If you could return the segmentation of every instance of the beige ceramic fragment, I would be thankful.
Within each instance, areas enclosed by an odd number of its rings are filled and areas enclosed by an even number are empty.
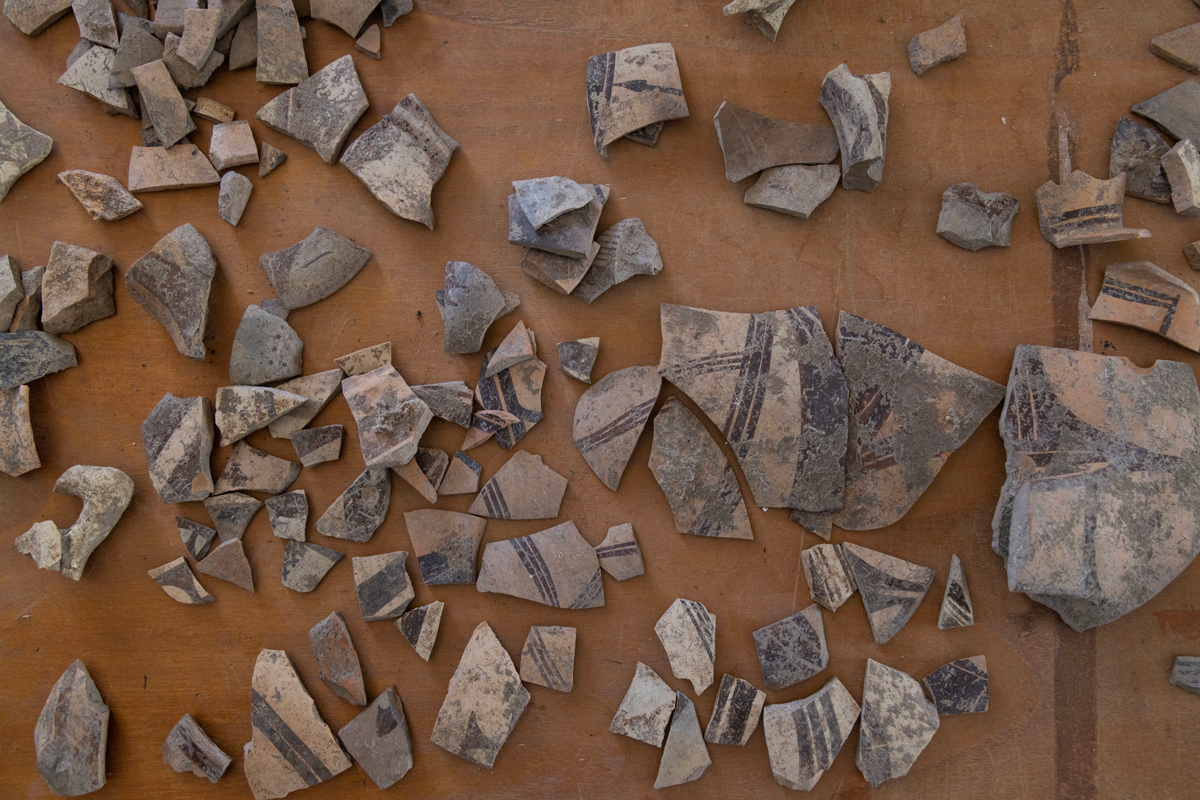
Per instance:
[[[886,147],[889,96],[891,89],[891,78],[888,72],[863,75],[853,75],[844,63],[825,75],[819,99],[829,116],[837,133],[842,160],[843,189],[870,192],[874,191],[882,180]]]
[[[76,659],[63,673],[50,691],[34,729],[33,736],[37,767],[53,794],[60,796],[77,796],[96,791],[106,784],[106,750],[110,712],[82,661]]]
[[[603,583],[597,555],[572,522],[568,521],[552,528],[528,536],[490,543],[485,547],[476,586],[479,592],[496,592],[533,601],[556,608],[571,609],[596,608],[604,605]]]
[[[650,415],[661,388],[662,378],[655,367],[630,367],[609,374],[582,395],[576,406],[573,431],[574,442],[590,467],[610,490],[616,491],[623,473]]]
[[[390,502],[390,482],[388,470],[382,468],[366,469],[355,479],[343,494],[338,497],[315,524],[317,531],[326,536],[360,542],[367,542],[385,519]]]
[[[401,467],[392,467],[391,469],[417,491],[428,502],[432,504],[437,502],[437,489],[429,479],[415,457]]]
[[[260,83],[271,84],[299,84],[309,77],[308,68],[297,14],[292,0],[256,0],[257,52],[256,80]]]
[[[638,275],[655,276],[662,270],[663,264],[657,243],[649,235],[640,219],[630,218],[621,221],[600,234],[596,241],[599,248],[590,268],[579,284],[572,290],[571,295],[590,303],[612,287]]]
[[[222,178],[218,200],[218,209],[222,219],[231,225],[237,226],[243,214],[253,189],[253,185],[250,179],[236,172],[227,172]]]
[[[557,517],[568,480],[544,464],[540,456],[521,450],[516,452],[482,489],[470,507],[469,513],[479,516],[501,519],[552,519]]]
[[[229,361],[229,378],[231,383],[239,385],[261,385],[271,382],[299,376],[302,372],[303,360],[303,343],[296,332],[283,319],[251,303],[244,313],[234,338]]]
[[[1196,23],[1153,38],[1150,44],[1152,52],[1170,63],[1194,73],[1200,73],[1200,23]]]
[[[664,735],[676,704],[676,694],[657,674],[653,669],[639,661],[636,668],[635,675],[608,730],[657,747],[662,747]]]
[[[55,334],[75,332],[91,322],[113,316],[116,312],[113,296],[113,261],[109,257],[85,248],[55,241],[42,281],[42,325],[46,332]]]
[[[724,16],[742,13],[746,14],[746,22],[754,26],[771,41],[776,41],[777,35],[785,16],[796,0],[735,0],[722,8]]]
[[[1123,224],[1123,201],[1126,179],[1123,173],[1107,181],[1097,179],[1079,170],[1075,170],[1062,185],[1049,181],[1038,189],[1036,195],[1041,233],[1056,248],[1150,237],[1150,230],[1125,228]]]
[[[18,308],[25,296],[24,280],[16,261],[8,255],[0,256],[0,331],[5,331],[9,329],[16,315]],[[37,290],[40,294],[41,272],[37,277]]]
[[[28,36],[37,36],[71,10],[71,3],[66,0],[5,0],[3,12],[16,28]]]
[[[1194,217],[1200,215],[1200,152],[1191,141],[1186,139],[1179,142],[1161,157],[1161,164],[1170,184],[1172,201],[1176,212],[1185,217]]]
[[[206,555],[217,534],[216,530],[200,523],[177,515],[176,524],[180,534],[182,543],[188,554],[198,561]]]
[[[678,785],[699,779],[711,764],[694,705],[682,692],[676,692],[676,703],[672,713],[670,727],[664,747],[657,777],[654,784],[655,790]]]
[[[464,494],[473,494],[477,492],[482,471],[482,466],[461,451],[456,451],[450,462],[439,490],[439,496],[448,496]]]
[[[270,434],[276,438],[289,438],[296,432],[308,425],[332,399],[341,388],[342,372],[339,368],[304,376],[279,384],[275,388],[279,390],[302,396],[307,399],[305,403],[270,423]]]
[[[418,442],[433,417],[429,407],[414,394],[394,367],[388,364],[361,375],[348,377],[342,381],[342,390],[356,422],[363,456],[368,467],[397,467],[408,463],[416,453]]]
[[[152,23],[148,20],[121,15],[122,25],[119,44],[116,50],[109,82],[110,88],[130,88],[137,84],[132,72],[133,68],[163,59],[163,43],[154,35]],[[143,122],[147,121],[143,113]]]
[[[825,639],[821,609],[813,604],[792,615],[752,632],[764,681],[769,690],[783,689],[805,680],[825,669],[829,660],[829,654]]]
[[[397,216],[425,224],[431,231],[434,227],[434,215],[431,203],[433,187],[445,172],[458,143],[441,129],[425,106],[413,94],[409,94],[381,121],[366,131],[347,148],[341,161],[371,192],[387,209]]]
[[[635,536],[632,524],[627,523],[609,528],[605,538],[595,549],[601,568],[617,580],[621,581],[644,574],[644,565],[642,555]]]
[[[309,236],[292,246],[276,252],[267,253],[260,257],[259,264],[287,309],[292,310],[313,304],[333,294],[349,282],[362,268],[371,257],[371,251],[323,226],[317,226]],[[361,374],[344,370],[350,375]]]
[[[278,538],[297,541],[304,541],[306,537],[306,526],[309,508],[305,491],[301,489],[288,492],[269,498],[265,502],[273,534]]]
[[[212,54],[215,47],[222,14],[220,8],[206,9],[185,9],[184,14],[184,27],[177,56],[196,69],[201,69]]]
[[[7,329],[10,333],[37,331],[40,325],[42,286],[42,279],[46,269],[40,266],[20,273],[20,280],[24,295],[17,304],[13,312],[11,324]],[[15,293],[15,289],[9,292],[10,301]],[[0,328],[0,334],[5,329]]]
[[[311,468],[326,462],[337,460],[340,456],[344,433],[344,427],[338,424],[315,428],[298,430],[291,434],[290,439],[303,467]]]
[[[974,624],[973,607],[961,562],[958,556],[952,554],[949,575],[947,579],[938,620],[938,627],[943,630],[970,626]]]
[[[607,156],[607,145],[639,129],[657,122],[685,117],[689,114],[683,91],[674,49],[669,42],[628,48],[591,57],[587,67],[587,101],[594,143],[601,156]]]
[[[71,5],[79,30],[81,38],[102,46],[116,50],[118,44],[118,33],[113,8],[109,0],[74,0]]]
[[[58,79],[58,83],[86,94],[98,100],[107,112],[114,114],[124,114],[136,119],[138,114],[135,104],[125,88],[109,88],[109,78],[113,70],[115,51],[105,47],[95,46],[82,56]]]
[[[219,388],[216,393],[215,412],[215,423],[221,434],[221,447],[230,445],[255,431],[267,426],[272,421],[307,401],[305,397],[274,388],[251,386],[231,386]]]
[[[220,183],[220,177],[209,161],[193,144],[183,142],[173,147],[132,147],[128,179],[129,190],[133,193],[162,191],[193,188],[214,185]]]
[[[749,682],[726,673],[722,679],[709,723],[706,729],[704,738],[708,743],[738,746],[744,746],[758,726],[766,695]]]
[[[244,120],[213,125],[209,157],[215,169],[222,171],[229,168],[258,162],[258,147],[254,140],[249,121]]]
[[[867,613],[875,642],[881,646],[894,637],[913,615],[928,590],[935,574],[932,569],[849,543],[845,541],[841,546]]]
[[[222,495],[209,497],[203,503],[222,541],[228,541],[241,538],[253,518],[263,506],[263,502],[241,492],[233,492]]]
[[[136,261],[125,274],[125,286],[131,297],[146,309],[168,332],[180,353],[196,361],[203,361],[208,353],[203,341],[206,332],[211,286],[218,264],[205,238],[191,224],[184,224],[164,237],[144,256]]]
[[[573,670],[575,654],[576,628],[556,626],[531,626],[521,654],[520,673],[521,681],[531,683],[564,692],[570,692],[573,686]]]
[[[327,164],[334,164],[349,132],[369,106],[350,55],[346,55],[328,65],[295,87],[284,92],[262,107],[255,117],[274,130],[289,136],[318,153]],[[262,48],[263,28],[260,20],[260,46],[259,71],[264,68]],[[288,0],[261,0],[265,2],[288,2]]]
[[[312,627],[309,632],[312,654],[318,665],[322,682],[338,696],[355,705],[366,706],[366,694],[360,661],[342,616],[336,611]]]
[[[519,362],[489,378],[485,377],[487,364],[494,358],[494,351],[487,353],[476,388],[476,397],[483,409],[475,415],[472,425],[462,449],[466,450],[481,443],[494,433],[497,442],[503,449],[510,449],[526,435],[532,427],[544,418],[541,395],[547,366],[535,357]]]
[[[1116,262],[1107,268],[1101,292],[1089,315],[1089,319],[1112,322],[1151,331],[1194,351],[1200,349],[1200,296],[1189,284],[1151,263],[1143,262]]]
[[[252,593],[254,589],[250,564],[245,555],[241,539],[230,539],[212,549],[205,558],[198,562],[196,566],[197,571],[234,584]]]
[[[199,70],[179,57],[178,50],[183,41],[180,36],[173,34],[168,34],[164,43],[162,59],[175,83],[182,89],[190,89],[205,86],[218,67],[224,63],[224,56],[215,50]]]
[[[504,314],[506,299],[489,275],[467,262],[451,261],[445,266],[444,289],[435,291],[435,299],[445,327],[443,346],[446,353],[461,354],[479,352],[483,339],[492,322]]]
[[[592,194],[588,189],[569,179],[557,176],[538,179],[513,181],[512,185],[515,191],[517,199],[526,218],[534,229],[538,229],[567,212],[584,207],[591,200]]]
[[[366,20],[379,4],[377,0],[311,0],[310,7],[310,13],[312,17],[329,23],[341,29],[349,36],[356,37],[361,30]]]
[[[957,59],[966,54],[967,46],[964,24],[960,13],[936,28],[926,31],[915,36],[908,45],[907,54],[910,65],[914,73],[919,76],[934,66]]]
[[[780,785],[793,790],[810,791],[836,758],[858,719],[861,709],[839,679],[834,676],[815,694],[788,703],[766,705],[763,710],[763,727],[773,775]]]
[[[231,762],[231,758],[218,747],[190,714],[185,714],[176,724],[162,746],[161,751],[164,763],[179,773],[189,772],[214,784],[224,775]]]
[[[757,181],[744,195],[744,202],[749,205],[775,211],[808,220],[817,207],[831,195],[836,187],[840,176],[840,169],[834,165],[809,166],[785,166],[764,170]]]
[[[592,241],[589,252],[582,258],[561,255],[534,248],[527,249],[520,263],[521,269],[527,274],[560,294],[569,294],[577,287],[587,274],[600,251],[600,245]]]
[[[559,343],[557,347],[559,356],[560,367],[564,373],[584,383],[591,384],[591,372],[597,356],[600,342],[599,336]]]
[[[412,747],[408,727],[400,699],[394,686],[390,686],[348,724],[339,730],[338,736],[346,750],[381,790],[389,788],[403,777],[413,766]]]
[[[791,122],[773,119],[726,101],[722,103],[714,117],[714,123],[724,158],[727,180],[737,182],[766,169],[788,165],[802,165],[829,164],[839,153],[838,137],[832,127]]]
[[[511,658],[486,622],[482,622],[475,630],[461,657],[434,725],[432,741],[447,751],[486,768],[491,768],[501,749],[531,698],[523,685]]]
[[[474,397],[473,393],[463,380],[445,383],[417,385],[409,388],[429,406],[434,416],[446,420],[462,427],[467,427],[471,425]]]
[[[936,709],[926,698],[920,684],[907,674],[868,658],[862,697],[861,722],[856,764],[869,784],[877,786],[889,779],[905,776],[941,724]]]
[[[19,476],[40,467],[41,463],[38,454],[29,415],[29,386],[22,386],[0,390],[0,471],[11,476]]]
[[[194,115],[214,123],[227,123],[233,121],[235,114],[234,109],[208,97],[202,96],[197,99]]]
[[[230,47],[228,58],[228,68],[232,71],[254,66],[257,62],[259,39],[257,11],[252,11],[238,25]]]
[[[211,603],[214,599],[197,580],[183,557],[180,557],[160,567],[149,570],[149,574],[171,598],[181,603],[196,605]]]
[[[214,493],[221,494],[232,491],[259,491],[271,494],[278,494],[286,490],[299,474],[301,468],[300,463],[278,458],[254,448],[243,441],[238,441],[223,471],[217,481]]]
[[[392,364],[391,355],[391,342],[385,342],[380,344],[361,349],[334,360],[346,376],[355,376],[370,372],[383,366]]]
[[[518,322],[499,347],[494,350],[488,358],[483,377],[490,378],[504,370],[535,357],[533,346],[530,336],[523,322]]]
[[[160,0],[155,4],[154,25],[154,35],[163,40],[170,34],[181,36],[185,26],[185,14],[188,9],[202,8],[201,0]]]
[[[0,389],[8,389],[29,383],[45,376],[77,365],[75,349],[70,343],[42,331],[30,330],[11,333],[0,333]]]
[[[91,554],[107,537],[116,525],[132,500],[134,489],[133,481],[123,472],[115,468],[77,465],[70,468],[59,477],[53,491],[81,498],[83,506],[75,523],[62,534],[62,553],[60,571],[73,580],[78,581]]]
[[[434,601],[433,603],[406,612],[396,621],[396,625],[406,640],[423,660],[428,662],[437,638],[444,606],[443,601]]]
[[[30,530],[15,539],[14,543],[18,553],[28,555],[32,558],[39,569],[59,571],[61,566],[65,530],[59,529],[53,521],[41,521],[33,525]]]
[[[381,37],[378,25],[373,24],[356,40],[355,46],[358,51],[371,58],[377,60],[381,58],[380,41]]]
[[[801,558],[802,566],[812,600],[831,611],[835,611],[850,598],[857,589],[853,574],[840,544],[820,544],[802,551]]]
[[[342,558],[343,554],[335,550],[310,543],[288,540],[286,543],[282,574],[282,582],[284,586],[300,593],[305,593],[313,591],[332,567]]]
[[[592,196],[588,203],[581,208],[567,212],[539,228],[534,228],[532,222],[527,218],[516,193],[509,195],[509,241],[513,244],[545,251],[579,261],[569,265],[558,265],[556,272],[567,273],[559,281],[576,272],[587,272],[582,265],[592,261],[593,240],[602,210],[610,194],[609,186],[601,184],[583,184],[583,188],[589,191]]]
[[[264,177],[271,172],[285,161],[287,157],[285,153],[266,142],[263,142],[260,147],[259,168],[259,177]]]
[[[80,170],[68,170],[58,174],[58,178],[71,192],[95,221],[114,221],[127,217],[143,208],[143,204],[131,195],[116,179],[109,176]]]
[[[351,767],[351,763],[321,715],[284,651],[263,649],[256,660],[251,686],[251,710],[252,740],[244,746],[244,771],[255,800],[271,800],[330,779]]]
[[[213,442],[213,406],[206,397],[178,398],[167,392],[142,423],[141,430],[152,484],[164,503],[173,503],[203,500],[211,495],[213,484],[209,463]]]
[[[53,143],[51,138],[22,123],[4,104],[0,102],[0,201],[2,201],[19,178],[46,158],[51,151]],[[8,0],[5,7],[6,13],[15,0]]]
[[[398,618],[404,613],[415,594],[405,568],[405,562],[408,554],[404,551],[352,558],[355,588],[364,622]]]
[[[701,694],[712,684],[715,653],[716,615],[710,613],[701,602],[683,599],[677,599],[655,624],[655,631],[668,656],[673,674],[676,678],[690,680],[697,695]]]

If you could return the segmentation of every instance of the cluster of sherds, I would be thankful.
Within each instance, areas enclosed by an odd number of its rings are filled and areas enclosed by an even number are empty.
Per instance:
[[[501,448],[510,449],[526,435],[530,429],[544,418],[542,407],[542,392],[547,366],[537,357],[536,334],[519,321],[499,347],[487,352],[481,365],[479,378],[474,395],[482,409],[473,415],[461,449],[469,450],[484,443],[493,436]],[[462,390],[462,410],[467,411],[467,391],[464,383]]]
[[[664,749],[654,788],[665,788],[699,779],[711,763],[694,705],[683,693],[673,691],[650,667],[638,661],[635,675],[611,724],[609,730]]]
[[[588,61],[586,74],[587,102],[593,141],[599,153],[607,159],[607,146],[623,137],[652,147],[656,144],[664,122],[689,116],[673,46],[669,42],[637,46],[593,56]]]

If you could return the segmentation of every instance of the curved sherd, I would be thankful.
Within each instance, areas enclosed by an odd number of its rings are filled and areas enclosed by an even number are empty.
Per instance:
[[[197,580],[182,556],[164,565],[148,571],[151,578],[173,599],[182,604],[197,605],[211,603],[214,599]]]
[[[571,296],[590,303],[614,286],[638,275],[654,276],[661,272],[663,263],[657,243],[648,233],[642,221],[637,218],[628,218],[617,223],[596,237],[595,244],[598,248],[589,268],[580,281],[571,291]]]
[[[372,251],[359,246],[352,241],[323,226],[317,226],[309,236],[292,246],[276,252],[266,253],[259,258],[259,265],[270,281],[278,296],[289,310],[294,310],[317,302],[332,295],[354,278],[371,257]]]
[[[745,12],[747,22],[755,27],[772,42],[776,41],[779,30],[786,15],[796,0],[734,0],[722,8],[724,17]]]
[[[56,482],[54,491],[80,498],[84,504],[77,521],[64,533],[61,570],[64,575],[78,581],[90,555],[111,532],[130,503],[134,492],[134,482],[124,473],[116,468],[80,465],[69,468]]]
[[[679,598],[675,600],[655,625],[655,632],[667,654],[674,678],[690,680],[697,695],[701,694],[713,683],[713,667],[716,651],[716,617],[701,602]]]
[[[573,522],[568,522],[528,536],[490,543],[485,547],[476,584],[477,591],[500,593],[563,609],[581,609],[602,607],[605,603],[601,571],[596,553],[579,532]]]
[[[1044,238],[1057,248],[1150,237],[1150,230],[1126,228],[1123,223],[1123,202],[1127,177],[1121,173],[1108,180],[1098,179],[1076,169],[1061,185],[1049,180],[1036,191],[1040,230]]]
[[[231,758],[216,745],[191,714],[185,714],[173,728],[161,748],[163,762],[179,773],[187,772],[215,783],[221,778],[231,763]]]
[[[211,402],[206,397],[178,398],[167,392],[140,426],[152,484],[164,503],[172,503],[203,500],[209,497],[214,487],[210,467],[210,459],[213,442],[213,411]]]
[[[658,398],[663,378],[653,366],[636,366],[610,373],[581,395],[575,409],[573,436],[574,442],[588,464],[604,484],[612,491],[616,491],[626,467]]]
[[[891,77],[888,72],[854,76],[845,64],[841,64],[825,76],[819,97],[819,101],[828,114],[837,133],[842,161],[843,187],[848,190],[871,192],[877,188],[883,177]]]
[[[2,201],[19,178],[39,164],[50,154],[53,144],[52,138],[24,124],[0,102],[0,201]],[[38,0],[27,0],[20,2],[9,0],[5,5],[5,13],[12,17],[8,7],[23,5],[48,5]]]
[[[814,604],[790,616],[754,631],[753,636],[763,678],[768,689],[775,690],[786,688],[809,678],[825,669],[829,660],[829,653],[825,638],[821,608]]]
[[[44,705],[34,730],[34,743],[39,771],[53,793],[60,796],[76,796],[96,791],[106,783],[106,752],[109,716],[110,712],[82,661],[77,660],[71,664],[54,685]]]
[[[708,726],[705,732],[705,741],[712,744],[744,746],[758,726],[766,695],[751,683],[726,673],[722,678]]]
[[[973,251],[992,246],[1008,247],[1011,243],[1011,231],[1013,220],[1019,208],[1019,202],[1013,197],[1003,192],[987,193],[980,190],[976,183],[968,182],[954,185],[944,191],[936,231],[939,236],[964,249]]]
[[[658,122],[686,117],[689,113],[683,90],[674,48],[670,43],[657,43],[632,47],[591,57],[587,66],[587,102],[594,144],[601,155],[607,157],[607,146],[618,139]]]
[[[714,115],[714,123],[724,159],[727,181],[738,182],[763,170],[786,165],[804,165],[829,164],[837,157],[839,150],[837,135],[832,127],[772,119],[725,100]],[[840,175],[840,170],[834,167],[835,173]]]
[[[404,777],[413,765],[412,748],[408,725],[402,706],[401,699],[394,686],[390,686],[353,720],[338,731],[338,737],[346,750],[381,790],[388,788]]]
[[[342,370],[336,368],[331,370],[300,377],[275,386],[278,390],[302,396],[306,399],[305,403],[271,422],[269,426],[272,437],[286,439],[307,426],[333,398],[341,388]]]
[[[763,727],[773,776],[780,785],[793,790],[811,791],[825,771],[830,768],[859,718],[861,709],[839,679],[834,676],[817,692],[808,697],[787,703],[767,705],[763,708]]]

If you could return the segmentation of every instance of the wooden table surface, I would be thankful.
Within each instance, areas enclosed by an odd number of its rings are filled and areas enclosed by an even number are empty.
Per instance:
[[[426,797],[650,797],[661,751],[606,730],[640,659],[696,701],[702,725],[712,711],[716,684],[697,699],[688,683],[674,679],[652,625],[677,596],[702,601],[718,618],[716,671],[762,683],[750,632],[810,604],[798,554],[816,542],[778,510],[749,509],[755,541],[716,541],[680,535],[648,469],[649,435],[638,444],[617,494],[602,486],[570,441],[574,403],[586,387],[560,373],[554,342],[597,335],[603,340],[594,375],[659,360],[661,301],[743,312],[816,305],[829,332],[842,308],[893,327],[951,361],[1004,383],[1018,343],[1078,347],[1080,286],[1094,299],[1107,263],[1146,259],[1192,281],[1180,250],[1200,229],[1168,207],[1130,199],[1125,223],[1153,230],[1151,239],[1055,252],[1038,234],[1034,190],[1059,172],[1059,124],[1066,125],[1074,165],[1103,178],[1117,116],[1189,75],[1150,54],[1151,37],[1200,20],[1191,0],[1130,4],[1068,0],[888,4],[807,0],[792,8],[776,44],[721,10],[721,1],[418,0],[417,10],[383,32],[383,61],[368,60],[338,28],[307,20],[310,70],[351,52],[371,105],[350,135],[352,140],[413,91],[460,146],[434,193],[436,231],[390,215],[349,172],[252,119],[281,88],[256,84],[253,70],[219,71],[200,94],[233,106],[262,139],[288,152],[288,162],[263,180],[245,166],[256,188],[238,228],[219,219],[216,187],[141,196],[146,209],[118,223],[93,222],[55,175],[80,168],[126,178],[130,146],[140,144],[138,121],[106,115],[95,101],[55,83],[78,36],[70,16],[33,39],[0,20],[0,102],[55,141],[51,157],[20,180],[0,207],[0,248],[26,269],[45,262],[56,239],[112,255],[121,274],[169,230],[189,221],[207,238],[221,264],[213,286],[204,365],[187,360],[117,280],[117,315],[65,337],[76,345],[80,365],[31,386],[33,425],[43,468],[19,478],[0,477],[0,537],[8,543],[42,518],[69,525],[80,502],[51,491],[57,476],[74,463],[118,466],[136,482],[134,502],[77,583],[41,570],[9,544],[0,549],[0,797],[50,797],[36,769],[32,731],[50,687],[73,658],[83,659],[111,710],[107,784],[96,798],[248,797],[241,748],[250,738],[250,675],[261,648],[286,649],[325,719],[336,731],[359,711],[321,685],[307,630],[335,608],[346,616],[372,696],[395,683],[411,726],[415,767],[389,794]],[[560,512],[596,544],[610,525],[633,522],[646,559],[646,575],[620,584],[605,577],[606,607],[587,611],[556,610],[465,586],[425,587],[410,560],[417,604],[446,602],[439,642],[426,665],[389,622],[362,622],[346,557],[310,595],[280,585],[283,546],[260,511],[245,536],[257,592],[205,577],[216,603],[194,608],[172,602],[145,572],[183,554],[174,515],[208,521],[200,505],[164,506],[149,482],[139,425],[163,394],[211,396],[226,383],[231,341],[246,304],[274,295],[256,259],[300,240],[320,223],[375,251],[348,287],[288,318],[305,342],[305,372],[322,371],[347,352],[390,339],[397,367],[410,383],[477,379],[481,355],[446,356],[433,295],[448,259],[471,261],[523,298],[519,311],[490,330],[484,348],[496,346],[519,318],[536,331],[547,370],[544,419],[520,444],[571,480]],[[990,711],[947,719],[907,776],[871,790],[854,766],[857,728],[813,797],[1161,798],[1194,795],[1200,773],[1194,741],[1200,699],[1167,684],[1174,656],[1200,653],[1200,574],[1194,566],[1144,607],[1107,626],[1079,635],[1047,609],[1007,590],[1004,566],[990,549],[991,519],[1003,478],[1004,453],[993,412],[899,524],[835,536],[935,568],[938,576],[912,621],[885,646],[874,646],[859,599],[825,617],[830,666],[809,681],[768,695],[768,703],[800,699],[837,675],[859,700],[867,657],[920,676],[955,658],[985,653],[992,676]],[[855,73],[890,70],[893,78],[886,172],[875,194],[838,191],[807,222],[746,206],[740,198],[751,182],[727,183],[711,117],[724,99],[782,119],[826,123],[816,98],[823,75],[844,60]],[[520,272],[521,250],[505,241],[510,180],[557,174],[613,187],[600,227],[637,215],[662,248],[663,273],[618,285],[590,306],[554,293]],[[469,633],[485,619],[516,658],[532,623],[579,628],[573,693],[531,687],[532,700],[490,771],[472,765],[429,742],[433,723]],[[674,43],[691,117],[666,125],[657,149],[620,141],[603,161],[592,147],[583,91],[588,56],[658,40]],[[934,235],[942,190],[965,179],[1020,199],[1011,247],[967,253]],[[680,797],[788,796],[773,780],[761,731],[743,748],[709,746],[713,766]],[[162,764],[160,744],[181,715],[191,712],[234,761],[216,786]],[[301,473],[314,521],[364,467],[346,403],[337,398],[314,422],[348,424],[342,459]],[[904,57],[908,39],[962,10],[971,52],[917,79]],[[1148,365],[1160,357],[1200,364],[1195,354],[1148,333],[1097,323],[1094,349]],[[386,523],[366,545],[309,537],[355,556],[411,548],[401,513],[427,504],[397,478]],[[962,557],[976,608],[975,627],[944,633],[934,624],[952,552]],[[374,796],[377,790],[357,765],[304,797]],[[532,533],[553,523],[490,521],[484,542]],[[435,421],[425,443],[454,451],[462,429]],[[490,477],[508,456],[492,442],[472,452]],[[276,455],[295,458],[290,445],[261,431],[248,441]],[[200,120],[193,141],[206,151],[212,125]],[[441,499],[437,507],[466,510],[470,496]],[[215,476],[231,448],[214,453]]]

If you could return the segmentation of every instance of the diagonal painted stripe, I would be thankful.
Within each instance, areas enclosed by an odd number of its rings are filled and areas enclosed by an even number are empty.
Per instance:
[[[334,775],[321,760],[278,714],[257,690],[252,690],[252,726],[264,734],[289,765],[295,774],[308,786],[330,779]]]

